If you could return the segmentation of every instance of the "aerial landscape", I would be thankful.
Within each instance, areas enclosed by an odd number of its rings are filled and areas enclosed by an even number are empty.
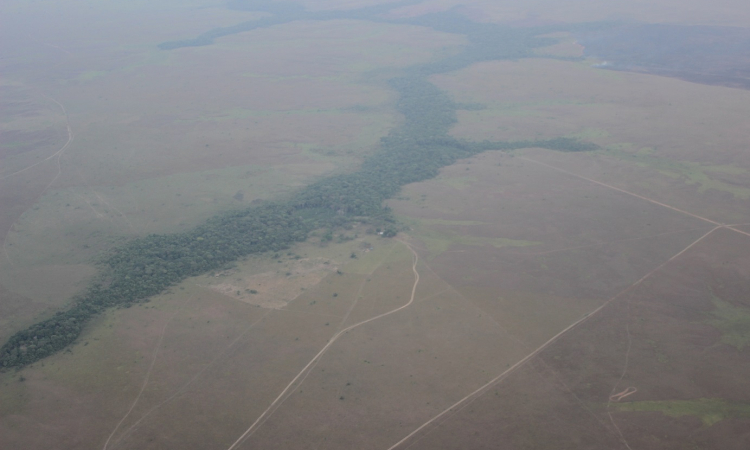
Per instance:
[[[289,0],[9,1],[0,11],[0,247],[0,448],[5,449],[670,449],[750,449],[750,106],[750,7],[737,0],[656,0],[649,2],[574,0]]]

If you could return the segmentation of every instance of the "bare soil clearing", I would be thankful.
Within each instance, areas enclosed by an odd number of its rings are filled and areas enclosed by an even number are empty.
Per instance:
[[[287,272],[282,274],[277,271],[266,272],[246,277],[233,277],[229,280],[215,282],[205,286],[210,289],[249,304],[266,308],[279,309],[284,307],[299,296],[306,290],[316,285],[328,275],[336,271],[338,267],[320,258],[315,260],[303,259],[297,261],[287,268]],[[234,271],[230,270],[223,273],[215,273],[214,278],[223,278],[232,276]]]

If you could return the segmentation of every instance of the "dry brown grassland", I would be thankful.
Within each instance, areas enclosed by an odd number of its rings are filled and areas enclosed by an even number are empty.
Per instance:
[[[388,204],[411,229],[394,241],[348,230],[351,240],[323,245],[315,238],[282,254],[251,257],[227,269],[189,279],[145,304],[109,312],[94,321],[76,346],[21,371],[0,374],[0,447],[5,448],[228,448],[266,411],[268,417],[241,443],[240,448],[447,448],[746,448],[748,419],[740,413],[747,404],[750,250],[750,184],[745,123],[750,103],[747,91],[699,85],[656,76],[599,71],[586,63],[537,59],[484,63],[431,79],[459,102],[485,104],[485,110],[461,111],[453,135],[473,140],[578,137],[601,144],[601,151],[576,155],[533,148],[513,153],[487,152],[443,169],[437,178],[408,186]],[[117,27],[110,42],[92,42],[90,33],[115,21],[112,11],[94,10],[80,31],[59,40],[54,29],[9,51],[15,70],[3,76],[0,92],[14,109],[3,110],[0,179],[0,220],[3,254],[0,258],[0,339],[53,311],[89,280],[94,256],[129,237],[187,229],[217,212],[284,195],[322,175],[352,168],[397,121],[385,75],[463,44],[462,38],[414,27],[340,21],[325,23],[301,22],[225,37],[208,47],[156,52],[154,44],[253,17],[217,8],[176,7],[147,17],[162,27]],[[445,0],[421,4],[392,13],[407,16],[461,4],[465,13],[488,20],[602,19],[617,13],[660,19],[675,3],[663,0],[643,11],[580,0],[563,12],[550,2],[517,3]],[[561,44],[539,52],[567,57],[581,50],[566,36]],[[405,305],[415,287],[413,303],[401,310],[349,330],[318,355],[341,330]],[[142,24],[138,9],[122,8],[117,23]],[[314,2],[318,8],[348,8],[348,1]],[[686,22],[706,9],[676,8]],[[72,21],[83,2],[75,2],[62,16]],[[730,20],[719,7],[704,20]],[[611,396],[631,387],[634,393],[613,402]],[[730,23],[746,24],[748,18],[736,13]]]

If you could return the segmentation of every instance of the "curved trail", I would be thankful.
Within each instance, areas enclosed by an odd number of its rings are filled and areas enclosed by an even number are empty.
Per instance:
[[[581,318],[558,333],[539,347],[509,368],[472,392],[460,399],[444,410],[430,419],[387,449],[393,450],[406,442],[421,431],[435,422],[451,413],[455,413],[460,411],[481,395],[487,389],[503,379],[519,368],[523,366],[542,351],[561,337],[598,313],[611,303],[643,282],[666,265],[680,256],[711,234],[716,230],[724,227],[720,225],[712,229],[666,261],[658,266],[631,285],[605,302],[603,304]]]
[[[7,179],[13,176],[24,172],[57,156],[58,172],[51,182],[47,185],[40,196],[44,194],[60,175],[61,171],[60,159],[62,155],[72,142],[75,136],[69,121],[67,112],[63,104],[51,97],[41,94],[43,96],[48,98],[59,106],[61,109],[65,118],[68,138],[67,142],[57,151],[43,160],[33,164],[25,168],[4,176],[0,177],[0,181]],[[12,264],[6,245],[8,236],[13,228],[13,225],[10,226],[2,240],[2,250],[8,262]]]
[[[157,358],[158,353],[168,326],[177,313],[172,315],[163,328],[156,346],[153,352],[152,360],[147,372],[143,383],[139,392],[128,411],[118,423],[108,438],[103,447],[103,450],[106,450],[112,438],[122,424],[131,413],[140,399],[148,383]]]
[[[67,112],[63,104],[51,97],[45,96],[58,105],[61,109],[65,118],[68,137],[67,142],[57,151],[48,157],[29,166],[7,175],[0,177],[0,181],[24,172],[57,156],[58,168],[58,173],[53,180],[47,187],[48,188],[59,177],[61,168],[60,167],[60,158],[65,151],[74,139],[75,135],[70,124]]]
[[[328,349],[335,342],[344,334],[351,330],[360,326],[395,313],[404,309],[411,305],[415,298],[416,289],[419,282],[419,274],[416,268],[419,259],[418,255],[411,246],[402,240],[395,239],[403,244],[412,252],[414,259],[412,269],[415,275],[415,279],[409,301],[400,307],[354,324],[336,333],[329,341],[307,364],[282,391],[268,407],[253,423],[227,450],[233,450],[256,431],[269,416],[284,397],[295,384],[308,370],[312,366],[317,363],[320,358]]]
[[[633,394],[637,392],[638,390],[637,388],[633,387],[629,387],[619,393],[611,395],[609,398],[610,403],[611,402],[618,402],[624,398]]]
[[[70,125],[69,118],[67,112],[62,104],[53,98],[49,97],[52,101],[59,105],[62,110],[65,116],[66,124],[68,132],[69,138],[68,142],[57,152],[46,159],[48,159],[57,156],[56,160],[58,169],[58,172],[52,180],[47,186],[43,192],[43,193],[47,191],[56,181],[62,173],[61,162],[61,158],[67,148],[74,138],[74,134]]]
[[[672,210],[701,220],[713,224],[720,228],[725,228],[750,237],[750,233],[734,228],[741,225],[743,224],[733,225],[735,224],[724,224],[689,212],[641,195],[595,180],[551,165],[526,157],[519,157],[519,159],[543,166],[568,175],[623,193]]]
[[[632,346],[632,337],[630,332],[629,323],[626,323],[626,331],[628,340],[628,344],[625,356],[625,363],[620,377],[611,390],[606,406],[607,414],[613,427],[614,427],[618,434],[622,443],[628,450],[632,450],[624,434],[615,421],[612,415],[610,408],[612,402],[618,402],[623,398],[636,392],[637,388],[627,388],[623,391],[619,393],[615,393],[615,391],[624,378],[628,370],[629,366],[630,354]],[[628,320],[630,320],[630,311],[628,313]],[[630,310],[630,305],[628,301],[628,311]]]
[[[137,429],[138,425],[142,422],[158,409],[171,401],[181,394],[204,373],[210,368],[238,342],[258,323],[264,319],[273,310],[269,310],[260,317],[260,318],[253,322],[243,331],[225,348],[220,352],[205,366],[170,396],[154,406],[144,414],[140,418],[124,431],[112,445],[112,449],[115,447]],[[107,449],[106,443],[103,450]]]

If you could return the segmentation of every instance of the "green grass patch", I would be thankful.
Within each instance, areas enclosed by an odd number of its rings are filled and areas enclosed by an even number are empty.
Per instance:
[[[342,269],[345,273],[351,273],[367,275],[372,273],[387,260],[391,262],[411,257],[412,255],[406,246],[395,241],[381,238],[382,239],[369,239],[374,243],[373,250],[366,253],[360,252],[357,253],[357,259],[347,263]]]
[[[566,137],[583,140],[592,140],[597,139],[606,138],[610,136],[609,132],[603,129],[595,128],[586,128],[582,130],[582,131],[568,135]]]
[[[431,225],[454,226],[463,226],[482,225],[486,222],[478,221],[469,221],[457,220],[435,219],[420,219],[419,222],[424,225]]]
[[[506,238],[495,238],[476,236],[466,234],[451,230],[443,229],[439,230],[431,227],[416,227],[413,235],[424,242],[430,253],[430,257],[433,258],[448,250],[451,245],[484,246],[492,246],[496,248],[513,247],[523,247],[537,245],[541,245],[543,242],[510,239]],[[479,224],[471,221],[443,221],[447,223],[456,222],[461,226],[474,225]],[[420,221],[423,225],[431,222],[429,221]],[[439,220],[432,219],[431,221],[438,224]]]
[[[470,186],[478,181],[478,178],[474,176],[466,176],[462,177],[454,177],[438,178],[438,181],[442,183],[452,187],[457,190],[462,190]]]
[[[103,71],[86,71],[88,72],[84,72],[77,77],[76,80],[79,81],[85,82],[89,81],[105,76],[109,72]]]
[[[733,418],[737,419],[746,418],[750,418],[750,404],[729,402],[723,399],[713,399],[701,398],[694,400],[656,401],[633,402],[618,404],[612,404],[611,406],[618,411],[633,412],[660,412],[668,416],[677,418],[687,416],[694,416],[699,418],[706,427],[711,426],[723,420]]]
[[[40,208],[28,210],[19,220],[14,232],[9,235],[9,253],[14,263],[25,265],[87,263],[94,257],[124,238],[155,233],[182,231],[200,223],[213,215],[232,209],[245,208],[255,199],[279,198],[302,184],[311,177],[320,175],[331,169],[333,165],[315,162],[295,167],[290,164],[279,166],[248,165],[163,176],[105,188],[73,187],[47,193],[36,203]],[[242,200],[234,198],[238,192],[242,193]]]
[[[710,312],[712,317],[708,321],[709,324],[722,332],[721,342],[734,347],[741,351],[750,344],[750,309],[736,306],[716,296],[711,292],[712,302],[716,308]]]
[[[602,153],[640,166],[650,168],[670,178],[683,180],[686,184],[698,186],[698,193],[704,193],[710,189],[732,194],[735,199],[745,200],[750,199],[750,188],[735,185],[727,183],[710,176],[712,172],[721,174],[739,176],[748,174],[747,170],[738,167],[723,165],[706,165],[685,161],[674,161],[654,156],[652,148],[644,148],[636,152],[628,151],[633,146],[627,143],[608,145]]]

